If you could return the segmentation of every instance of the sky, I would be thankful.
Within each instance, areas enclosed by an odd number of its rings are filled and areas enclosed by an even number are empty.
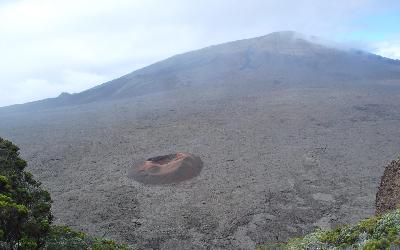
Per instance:
[[[58,96],[61,92],[77,93],[176,54],[219,43],[265,35],[274,31],[291,30],[351,46],[394,59],[400,59],[400,0],[338,0],[332,1],[308,0],[157,0],[0,0],[0,107]]]

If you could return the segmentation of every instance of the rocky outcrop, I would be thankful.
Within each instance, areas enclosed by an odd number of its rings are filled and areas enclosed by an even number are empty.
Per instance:
[[[381,182],[378,191],[376,195],[376,214],[379,215],[396,209],[400,204],[400,158],[394,161],[393,161],[387,166],[381,179]]]

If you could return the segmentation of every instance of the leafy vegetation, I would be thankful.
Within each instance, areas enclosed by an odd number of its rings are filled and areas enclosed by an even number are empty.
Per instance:
[[[47,250],[58,249],[80,249],[103,250],[107,250],[128,249],[127,247],[122,245],[118,244],[114,241],[97,237],[87,236],[85,233],[72,230],[65,226],[52,226],[50,232],[46,238],[44,247],[42,248]]]
[[[118,244],[113,241],[95,237],[88,236],[81,232],[74,231],[64,226],[55,226],[51,225],[52,221],[51,208],[51,198],[49,193],[41,188],[41,183],[33,179],[33,176],[25,170],[27,163],[19,157],[19,148],[9,141],[0,138],[0,249],[87,249],[100,250],[127,249],[125,246]]]
[[[6,140],[0,139],[0,239],[2,243],[2,247],[20,246],[20,248],[32,249],[37,248],[43,245],[43,239],[48,233],[52,219],[50,210],[51,206],[51,199],[49,193],[41,188],[41,184],[33,179],[31,174],[25,171],[26,162],[20,158],[18,152],[19,148]]]
[[[392,212],[379,216],[360,221],[359,223],[353,226],[345,226],[339,227],[333,230],[326,231],[318,230],[301,238],[295,238],[290,240],[284,244],[272,246],[261,246],[259,250],[272,249],[303,250],[320,249],[361,249],[365,250],[386,249],[400,249],[400,209],[399,209]]]

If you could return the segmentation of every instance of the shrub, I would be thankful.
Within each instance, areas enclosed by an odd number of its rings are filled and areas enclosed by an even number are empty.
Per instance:
[[[0,229],[2,233],[1,241],[3,241],[2,245],[6,245],[10,247],[18,247],[22,249],[34,249],[43,245],[43,237],[47,234],[49,227],[44,226],[43,221],[51,222],[52,216],[50,212],[51,200],[47,192],[42,189],[39,183],[33,180],[31,175],[24,171],[27,163],[19,157],[19,148],[8,141],[0,138],[0,148],[1,152],[0,157]]]
[[[400,249],[400,208],[398,210],[379,216],[363,220],[353,226],[345,226],[339,227],[333,230],[324,231],[318,230],[301,238],[290,239],[286,244],[282,244],[278,249],[361,249],[368,250],[391,249]],[[260,249],[268,249],[261,245]]]
[[[106,239],[96,237],[92,237],[85,234],[81,232],[75,231],[65,226],[52,226],[48,235],[45,241],[45,246],[44,244],[43,249],[49,249],[47,250],[56,249],[80,249],[103,250],[113,250],[128,249],[126,246],[119,244],[114,241]]]

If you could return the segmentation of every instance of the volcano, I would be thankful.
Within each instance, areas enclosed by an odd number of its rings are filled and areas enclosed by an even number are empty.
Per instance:
[[[348,49],[322,44],[316,39],[291,31],[282,31],[255,38],[240,40],[212,46],[182,54],[176,55],[85,91],[73,94],[63,93],[57,97],[29,103],[0,108],[0,113],[23,111],[32,111],[100,102],[126,99],[155,94],[162,94],[176,90],[189,91],[215,91],[215,88],[228,93],[235,89],[267,89],[277,85],[326,85],[332,83],[338,84],[351,82],[353,84],[396,79],[400,78],[400,62],[355,49]]]
[[[179,153],[155,157],[147,159],[142,165],[137,166],[131,170],[129,176],[140,182],[147,184],[167,184],[176,183],[190,179],[198,175],[203,167],[203,164],[200,158],[191,154],[180,152]]]

